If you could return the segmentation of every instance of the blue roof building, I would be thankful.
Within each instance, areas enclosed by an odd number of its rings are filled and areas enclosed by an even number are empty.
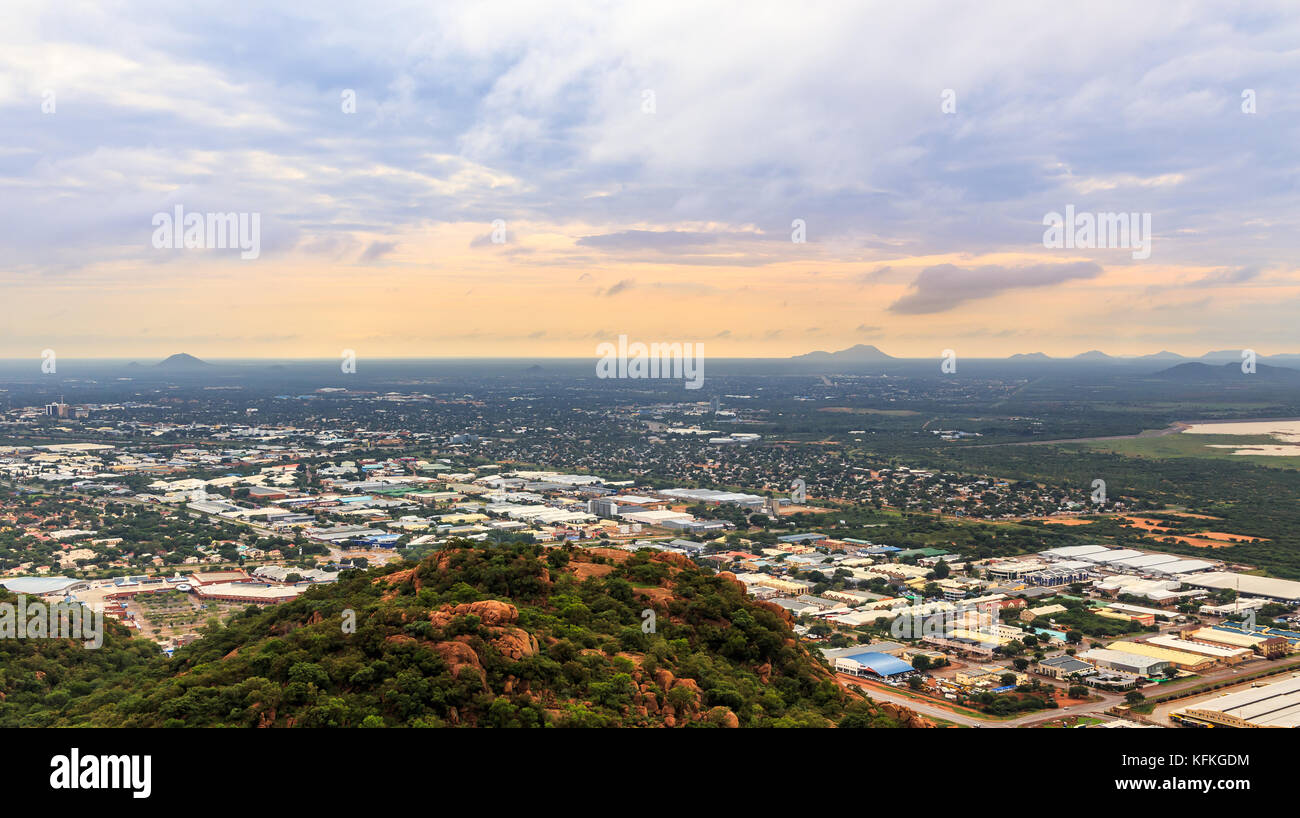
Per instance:
[[[907,662],[882,652],[864,652],[857,654],[839,657],[835,661],[835,667],[837,671],[859,676],[870,675],[882,678],[895,678],[913,672],[914,668]]]

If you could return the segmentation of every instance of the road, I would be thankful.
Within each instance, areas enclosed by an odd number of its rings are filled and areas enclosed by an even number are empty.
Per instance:
[[[1067,717],[1088,716],[1097,717],[1126,701],[1123,693],[1098,692],[1099,700],[1054,710],[1038,711],[1007,720],[997,720],[974,717],[955,712],[938,703],[933,704],[894,692],[887,686],[851,676],[836,674],[842,683],[856,683],[871,699],[895,703],[931,718],[940,719],[970,727],[999,728],[1014,728],[1029,727]],[[1162,696],[1182,691],[1212,682],[1243,676],[1265,668],[1266,663],[1254,661],[1243,668],[1223,668],[1183,681],[1159,686],[1148,693]],[[1283,667],[1300,671],[1300,661]]]
[[[890,692],[886,687],[869,684],[865,684],[863,679],[850,676],[837,675],[842,684],[847,683],[857,684],[870,699],[877,701],[888,701],[928,717],[956,723],[971,727],[993,726],[988,720],[976,718],[953,712],[941,706],[929,704],[904,695]]]

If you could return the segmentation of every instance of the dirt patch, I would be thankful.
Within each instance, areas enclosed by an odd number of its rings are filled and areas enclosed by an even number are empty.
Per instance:
[[[1134,527],[1146,531],[1161,533],[1167,533],[1169,529],[1163,526],[1165,525],[1157,520],[1150,520],[1125,516],[1119,518],[1126,527]]]
[[[670,589],[658,587],[650,587],[648,588],[638,588],[634,590],[635,595],[645,598],[654,603],[666,603],[674,598],[672,591]]]
[[[1179,536],[1175,536],[1171,538],[1180,543],[1194,547],[1211,549],[1229,547],[1237,543],[1224,542],[1212,539],[1204,539],[1199,537]]]
[[[1269,539],[1252,537],[1244,535],[1209,531],[1207,532],[1198,532],[1195,537],[1209,539],[1233,543],[1246,543],[1255,540],[1268,543]]]
[[[576,578],[580,581],[593,577],[604,577],[614,571],[616,566],[607,564],[572,562],[567,566],[567,570]]]
[[[582,549],[574,554],[574,558],[579,558],[585,554],[601,556],[617,564],[621,564],[627,561],[630,557],[631,553],[625,550],[595,547]]]

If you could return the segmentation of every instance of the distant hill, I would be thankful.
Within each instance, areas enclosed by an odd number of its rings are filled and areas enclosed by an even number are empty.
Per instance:
[[[1233,350],[1217,350],[1208,352],[1201,356],[1198,360],[1215,362],[1222,361],[1242,361],[1242,350],[1238,349]]]
[[[155,365],[157,368],[172,369],[193,369],[211,366],[208,363],[186,353],[178,353],[172,355]]]
[[[872,345],[859,344],[852,347],[834,352],[816,351],[792,357],[791,361],[822,362],[865,362],[898,360]]]
[[[1099,350],[1090,350],[1090,351],[1078,354],[1073,356],[1073,360],[1086,361],[1112,361],[1116,360],[1114,356],[1109,355]]]
[[[1138,356],[1133,360],[1188,360],[1187,356],[1182,355],[1165,350],[1163,350],[1157,353]]]
[[[1255,373],[1248,375],[1242,372],[1240,362],[1234,361],[1223,364],[1210,364],[1192,360],[1155,373],[1152,377],[1173,381],[1216,381],[1239,380],[1252,377],[1270,381],[1283,380],[1293,380],[1300,381],[1300,370],[1290,368],[1257,364]]]
[[[1009,356],[1008,360],[1027,361],[1043,361],[1052,360],[1051,357],[1041,352],[1034,352],[1032,353],[1017,353]]]

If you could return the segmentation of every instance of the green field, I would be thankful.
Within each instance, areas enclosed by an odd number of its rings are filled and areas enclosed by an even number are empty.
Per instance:
[[[1234,449],[1216,448],[1211,446],[1224,445],[1238,447],[1253,445],[1277,445],[1283,442],[1267,435],[1212,435],[1175,433],[1166,436],[1096,441],[1064,445],[1094,451],[1110,452],[1128,456],[1158,459],[1185,458],[1205,458],[1227,460],[1274,468],[1300,468],[1300,456],[1240,455],[1233,454]]]

